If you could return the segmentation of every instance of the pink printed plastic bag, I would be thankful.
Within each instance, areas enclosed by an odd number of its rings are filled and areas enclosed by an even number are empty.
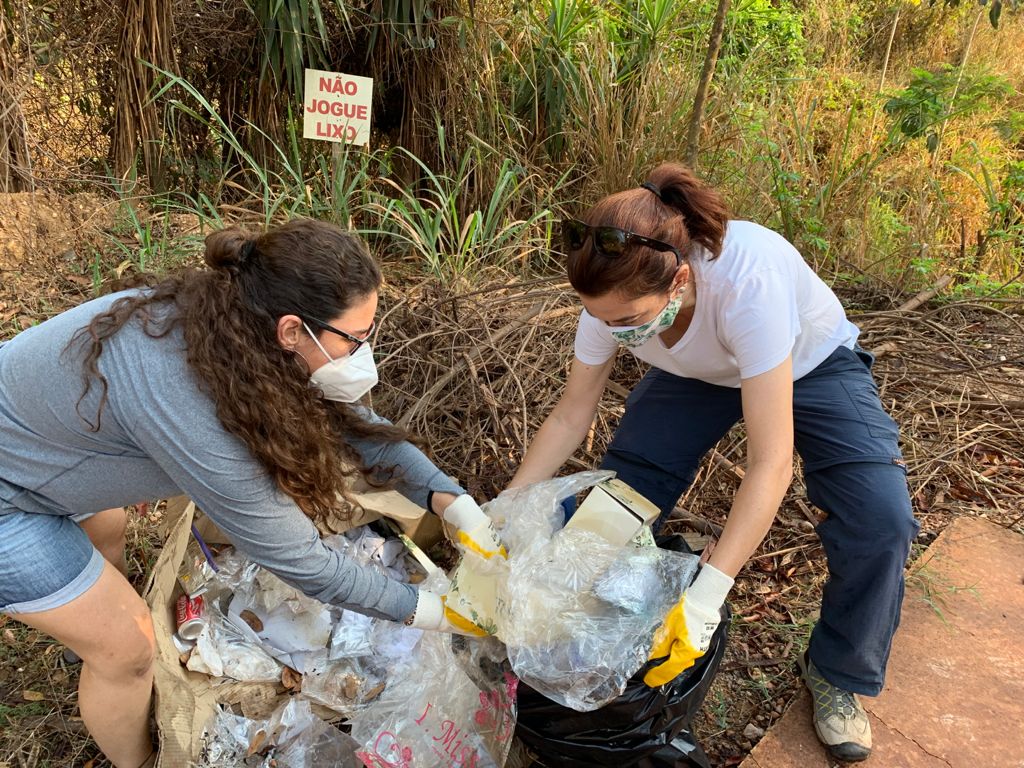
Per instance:
[[[381,696],[352,719],[352,735],[361,746],[356,754],[368,768],[500,768],[506,762],[515,728],[517,679],[503,660],[503,650],[495,641],[470,639],[435,633],[425,633],[409,658],[390,673],[388,687]]]

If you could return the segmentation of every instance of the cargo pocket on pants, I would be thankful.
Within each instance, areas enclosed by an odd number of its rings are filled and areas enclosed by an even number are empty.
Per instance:
[[[858,415],[872,437],[891,440],[898,445],[898,428],[895,422],[885,411],[873,386],[866,383],[842,380],[841,383]]]

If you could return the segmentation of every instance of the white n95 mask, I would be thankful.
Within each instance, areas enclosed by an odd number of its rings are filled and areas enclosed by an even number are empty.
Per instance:
[[[347,403],[357,402],[377,384],[379,379],[371,348],[368,343],[361,344],[352,354],[341,358],[333,359],[307,325],[305,326],[308,333],[329,362],[315,371],[310,378],[311,383],[321,390],[325,399]]]

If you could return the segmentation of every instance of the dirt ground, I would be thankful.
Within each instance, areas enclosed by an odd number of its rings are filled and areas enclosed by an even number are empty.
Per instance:
[[[977,301],[932,303],[909,312],[895,312],[893,300],[861,287],[836,286],[852,316],[864,330],[862,345],[880,352],[875,370],[884,402],[901,426],[915,512],[922,526],[916,550],[927,545],[955,516],[977,516],[1024,533],[1024,502],[1024,337],[1020,305]],[[565,286],[504,285],[441,300],[422,284],[388,292],[382,307],[388,318],[377,346],[388,391],[374,407],[394,418],[410,412],[410,426],[424,436],[440,466],[455,475],[470,474],[471,490],[481,497],[497,491],[508,478],[524,435],[532,432],[557,393],[556,374],[569,358],[575,310]],[[783,711],[796,692],[795,658],[805,646],[827,570],[814,529],[821,515],[807,503],[799,475],[759,553],[746,567],[731,598],[734,615],[727,654],[695,727],[715,766],[735,766]],[[64,198],[45,194],[0,196],[0,339],[5,339],[59,311],[88,299],[114,272],[133,242],[132,232],[119,226],[118,204],[87,196]],[[108,765],[86,734],[75,705],[78,668],[64,663],[61,646],[0,616],[0,768],[83,765],[92,768]],[[670,527],[697,541],[718,531],[742,475],[743,433],[735,429],[706,461]],[[478,338],[495,339],[525,300],[542,302],[546,347],[536,353],[533,332],[514,330],[502,338],[526,373],[513,377],[497,349],[480,349]],[[622,397],[640,371],[626,363],[618,369],[591,438],[576,459],[579,467],[594,463],[622,411]],[[155,559],[156,535],[148,517],[131,515],[129,554],[138,586]],[[940,602],[945,585],[930,583],[927,574],[910,573],[908,598]],[[443,372],[465,365],[472,391],[444,385]],[[439,382],[442,394],[427,408],[422,394]],[[458,338],[444,323],[457,324],[466,344],[446,341]]]

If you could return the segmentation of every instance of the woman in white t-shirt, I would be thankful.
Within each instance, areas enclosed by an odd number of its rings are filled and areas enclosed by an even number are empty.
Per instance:
[[[575,345],[575,358],[562,397],[536,435],[511,485],[518,486],[552,477],[581,442],[591,424],[620,345],[653,367],[627,399],[626,411],[602,464],[661,507],[663,522],[692,481],[701,457],[742,417],[747,433],[747,467],[720,539],[705,566],[666,619],[651,658],[669,657],[645,675],[649,685],[660,685],[681,673],[707,650],[733,579],[766,535],[792,478],[794,445],[803,459],[808,498],[829,516],[817,529],[828,558],[830,579],[823,592],[821,616],[799,665],[815,699],[814,723],[820,739],[835,758],[851,761],[865,759],[872,749],[869,721],[855,694],[879,694],[903,596],[903,568],[916,532],[895,423],[883,410],[870,371],[872,357],[855,345],[858,333],[835,296],[784,237],[755,223],[729,219],[723,199],[680,164],[663,164],[641,186],[603,198],[579,221],[562,222],[568,275],[583,304]]]

